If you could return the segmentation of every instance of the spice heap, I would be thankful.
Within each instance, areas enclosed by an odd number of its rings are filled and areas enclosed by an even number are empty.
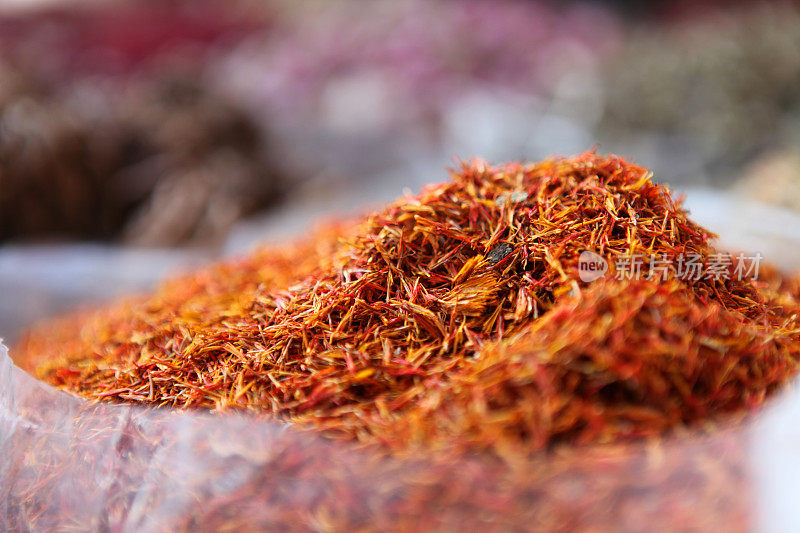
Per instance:
[[[141,78],[123,83],[106,80],[99,90],[97,80],[54,84],[24,70],[0,63],[0,177],[0,241],[7,240],[72,236],[91,239],[122,240],[130,244],[168,246],[182,244],[207,244],[219,240],[239,218],[279,201],[289,182],[285,173],[269,149],[274,140],[267,128],[254,122],[241,107],[200,85],[190,73],[165,73],[156,69],[143,73]]]
[[[797,147],[795,134],[800,126],[800,57],[795,52],[800,41],[800,10],[796,4],[788,2],[763,3],[744,2],[702,15],[681,17],[668,24],[654,24],[622,41],[620,49],[600,65],[607,97],[596,131],[600,138],[624,142],[648,138],[652,144],[654,157],[669,157],[668,161],[686,161],[688,152],[700,163],[689,171],[693,180],[703,175],[720,184],[731,184],[742,176],[742,169],[770,155],[767,147]],[[781,193],[781,204],[791,197],[797,173],[793,172],[791,181]],[[764,191],[754,192],[754,197],[766,194],[780,180],[773,175]],[[715,87],[714,91],[698,91],[697,86]]]
[[[46,381],[89,398],[170,407],[249,411],[268,414],[323,433],[399,451],[419,446],[531,451],[562,442],[606,442],[654,434],[720,414],[752,409],[794,374],[800,352],[796,300],[775,273],[769,287],[727,270],[686,279],[675,266],[689,255],[708,267],[721,255],[708,243],[712,235],[691,221],[666,188],[653,182],[650,171],[616,157],[587,153],[573,158],[493,167],[476,160],[453,173],[451,182],[426,188],[419,196],[405,198],[355,224],[326,228],[307,241],[226,264],[166,284],[154,295],[46,326],[30,334],[18,351],[19,359]],[[668,266],[655,279],[634,279],[614,270],[639,254],[658,258]],[[604,259],[611,269],[605,278],[587,283],[580,278],[581,254],[587,250]]]

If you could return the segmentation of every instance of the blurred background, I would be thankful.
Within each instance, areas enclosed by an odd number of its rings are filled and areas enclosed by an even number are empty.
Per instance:
[[[152,287],[159,279],[216,258],[245,253],[256,245],[299,236],[320,220],[366,210],[447,175],[445,168],[475,155],[494,162],[572,154],[592,148],[622,155],[654,169],[659,180],[685,192],[696,220],[731,238],[730,246],[759,251],[788,270],[800,267],[800,2],[611,1],[575,2],[460,0],[328,0],[176,1],[6,0],[0,4],[0,336],[11,342],[27,324],[70,309]]]

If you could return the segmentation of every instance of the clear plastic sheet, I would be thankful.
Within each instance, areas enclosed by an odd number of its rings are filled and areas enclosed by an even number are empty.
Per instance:
[[[800,400],[789,392],[756,419],[708,433],[685,434],[663,442],[584,447],[574,451],[543,453],[506,466],[483,457],[416,457],[409,459],[383,457],[343,442],[336,442],[271,421],[237,415],[215,415],[88,403],[36,380],[14,366],[0,344],[0,531],[206,531],[255,529],[313,531],[392,530],[436,531],[467,530],[676,530],[782,530],[789,524],[799,525],[797,507],[792,496],[800,486]]]

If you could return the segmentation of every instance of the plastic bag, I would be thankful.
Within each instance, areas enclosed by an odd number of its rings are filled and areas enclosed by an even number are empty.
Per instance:
[[[486,528],[504,530],[659,530],[720,528],[726,532],[754,528],[775,530],[800,523],[791,495],[800,483],[800,424],[800,396],[789,394],[756,419],[705,434],[688,434],[663,441],[587,447],[543,454],[509,465],[478,456],[390,458],[260,418],[236,415],[216,415],[89,403],[37,381],[13,365],[4,348],[0,345],[0,528],[4,531],[202,531],[264,529],[331,531],[336,530],[446,530]]]

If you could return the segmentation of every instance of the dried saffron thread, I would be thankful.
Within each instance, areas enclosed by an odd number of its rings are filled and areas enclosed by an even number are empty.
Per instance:
[[[674,280],[662,283],[647,280],[624,282],[614,280],[597,283],[578,296],[566,298],[537,323],[513,340],[499,342],[482,349],[481,358],[446,381],[429,380],[416,389],[410,407],[392,419],[378,418],[371,429],[385,441],[406,447],[412,444],[450,446],[454,434],[471,448],[513,444],[523,449],[538,448],[564,441],[577,443],[606,442],[660,435],[668,430],[717,415],[753,408],[795,373],[800,350],[796,335],[766,331],[714,303],[697,306],[697,299]]]
[[[46,381],[89,398],[183,408],[239,409],[268,414],[332,435],[393,448],[444,443],[497,450],[515,444],[529,451],[557,442],[609,441],[658,433],[717,414],[755,407],[796,371],[797,323],[786,288],[765,289],[746,279],[671,280],[663,283],[626,281],[586,286],[578,276],[579,253],[589,249],[610,261],[640,253],[675,259],[682,254],[697,255],[706,265],[717,251],[708,243],[712,235],[691,221],[664,186],[654,183],[648,170],[617,157],[586,153],[573,158],[493,167],[476,160],[453,173],[451,182],[428,187],[417,197],[403,199],[351,226],[335,227],[292,247],[269,251],[166,284],[154,296],[60,323],[62,334],[34,332],[20,348],[23,359]]]

